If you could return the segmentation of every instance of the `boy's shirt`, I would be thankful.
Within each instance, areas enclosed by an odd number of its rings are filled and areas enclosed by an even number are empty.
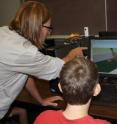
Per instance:
[[[93,117],[89,116],[89,115],[82,118],[77,119],[73,120],[66,119],[63,114],[61,110],[57,111],[51,110],[47,110],[49,111],[46,111],[40,114],[36,119],[34,123],[35,124],[109,124],[111,123],[105,120],[99,119],[94,119]]]

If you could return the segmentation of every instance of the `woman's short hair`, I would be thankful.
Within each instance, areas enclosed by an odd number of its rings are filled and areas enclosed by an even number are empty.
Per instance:
[[[63,93],[63,96],[66,102],[72,105],[81,105],[86,104],[93,95],[95,86],[98,81],[98,71],[96,66],[93,62],[89,60],[84,58],[85,57],[79,57],[65,64],[61,71],[60,76],[60,82]]]
[[[51,15],[48,10],[48,9],[44,4],[37,1],[28,1],[24,3],[23,4],[19,9],[16,14],[15,18],[12,21],[9,26],[9,29],[14,30],[21,35],[32,42],[32,44],[36,45],[37,47],[42,48],[43,46],[43,44],[40,40],[39,42],[40,32],[41,28],[43,24],[47,22],[51,17]]]

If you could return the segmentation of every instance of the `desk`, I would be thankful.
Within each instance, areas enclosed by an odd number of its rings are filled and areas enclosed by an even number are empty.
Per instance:
[[[90,108],[89,110],[89,114],[96,116],[98,116],[104,118],[117,119],[117,106],[109,106],[105,104],[106,105],[101,105],[100,103],[100,105],[92,103]],[[50,93],[49,88],[49,83],[47,81],[37,80],[36,79],[36,83],[38,90],[39,88],[39,91],[43,98],[48,96],[52,96],[54,94]],[[39,105],[34,98],[31,97],[30,94],[28,94],[24,89],[21,94],[18,96],[17,100],[24,103],[34,105]]]
[[[92,104],[89,110],[89,114],[96,116],[98,116],[104,118],[117,119],[117,107],[109,106],[98,105]]]

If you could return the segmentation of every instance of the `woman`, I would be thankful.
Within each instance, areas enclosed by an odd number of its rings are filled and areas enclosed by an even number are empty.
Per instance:
[[[21,7],[16,14],[16,15],[12,21],[9,26],[10,27],[6,26],[0,28],[0,51],[1,49],[0,56],[0,117],[1,119],[5,115],[9,108],[11,104],[20,92],[23,89],[24,85],[26,86],[30,93],[36,98],[38,97],[38,99],[42,105],[56,105],[51,103],[55,101],[55,100],[62,99],[59,97],[55,97],[57,96],[47,99],[42,99],[40,95],[37,92],[33,93],[36,89],[32,82],[34,82],[32,78],[27,79],[30,75],[40,79],[50,80],[59,76],[59,73],[64,63],[65,63],[69,61],[78,55],[82,55],[82,49],[78,48],[75,49],[70,52],[67,56],[62,59],[45,55],[39,51],[37,50],[43,48],[44,42],[46,38],[50,33],[51,29],[51,17],[49,12],[45,5],[39,2],[35,1],[26,1]],[[25,84],[26,80],[27,81],[27,85],[25,85]]]

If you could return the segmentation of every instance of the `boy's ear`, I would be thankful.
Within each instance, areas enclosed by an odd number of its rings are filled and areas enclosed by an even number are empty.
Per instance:
[[[61,86],[59,81],[58,86],[59,89],[61,93],[62,91]]]
[[[100,92],[101,91],[101,87],[99,83],[95,85],[97,86],[95,87],[93,96],[97,96]]]

